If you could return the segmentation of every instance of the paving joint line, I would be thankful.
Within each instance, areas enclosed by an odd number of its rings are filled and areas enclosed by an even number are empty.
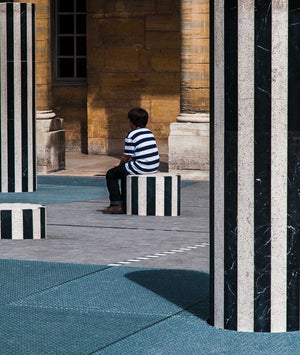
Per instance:
[[[149,260],[154,258],[158,258],[164,256],[173,255],[177,253],[182,253],[197,249],[201,247],[202,248],[209,246],[209,242],[204,242],[200,244],[196,244],[192,246],[184,247],[163,252],[151,254],[141,257],[132,258],[124,261],[114,262],[116,263],[106,264],[109,266],[115,267],[119,267],[122,265],[126,265],[130,264],[134,262],[139,262],[145,260]]]
[[[112,343],[106,345],[88,354],[89,355],[98,354],[96,353],[107,348],[124,340],[147,329],[148,329],[169,319],[173,317],[175,317],[184,312],[188,311],[200,303],[201,302],[198,302],[173,314],[164,318],[149,325],[144,327],[125,336],[112,342]]]
[[[67,224],[47,223],[48,226],[52,226],[69,227],[89,228],[109,229],[113,229],[132,230],[138,230],[157,231],[176,232],[190,233],[207,234],[210,232],[206,231],[197,231],[172,229],[165,229],[145,228],[140,228],[128,227],[100,226],[95,226],[79,225]]]
[[[59,287],[70,282],[72,282],[91,275],[95,274],[99,272],[105,271],[112,268],[108,264],[104,269],[100,269],[74,278],[60,283],[55,285],[53,285],[39,291],[31,293],[23,297],[19,298],[16,299],[3,304],[0,304],[0,308],[1,307],[12,305],[16,302],[18,302],[32,296],[37,295],[44,292],[52,289],[56,287]]]

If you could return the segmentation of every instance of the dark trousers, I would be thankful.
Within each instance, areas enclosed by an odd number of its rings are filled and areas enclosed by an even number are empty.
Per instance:
[[[124,164],[120,164],[120,165],[111,169],[107,171],[106,175],[106,179],[107,187],[109,192],[109,196],[111,203],[112,206],[121,205],[125,208],[126,190],[126,176],[129,174],[125,168]],[[118,181],[121,180],[121,193],[120,190]]]

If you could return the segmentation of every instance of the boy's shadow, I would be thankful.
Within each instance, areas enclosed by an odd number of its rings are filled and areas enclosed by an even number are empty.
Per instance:
[[[125,277],[134,282],[166,299],[192,314],[202,319],[207,320],[209,316],[209,273],[185,270],[166,270],[160,269],[158,270],[152,270],[138,271],[126,274]]]

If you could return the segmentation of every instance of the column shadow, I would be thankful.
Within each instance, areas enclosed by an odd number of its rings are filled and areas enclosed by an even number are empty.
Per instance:
[[[190,313],[204,320],[207,320],[209,316],[209,273],[185,270],[159,270],[149,270],[132,272],[125,275],[126,278],[151,291],[164,298]]]

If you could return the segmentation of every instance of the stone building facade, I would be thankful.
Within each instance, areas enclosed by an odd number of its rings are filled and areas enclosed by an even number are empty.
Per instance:
[[[123,148],[123,139],[128,130],[127,113],[131,107],[144,107],[150,114],[149,128],[155,133],[161,154],[168,154],[168,139],[170,131],[170,124],[176,122],[178,117],[184,114],[207,113],[209,109],[208,31],[209,25],[209,0],[23,0],[36,4],[36,45],[38,164],[42,173],[58,169],[64,164],[56,160],[63,156],[63,149],[91,154],[120,153]],[[191,120],[187,117],[185,123]]]

